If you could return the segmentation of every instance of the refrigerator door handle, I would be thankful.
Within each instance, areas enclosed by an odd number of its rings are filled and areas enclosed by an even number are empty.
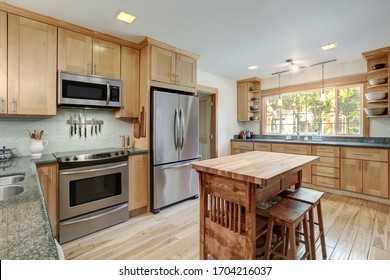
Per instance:
[[[180,139],[180,145],[182,151],[184,144],[184,140],[186,139],[184,139],[185,123],[184,113],[182,108],[180,108],[180,114],[181,128],[180,132],[181,136]]]
[[[176,151],[178,147],[179,125],[179,121],[178,110],[176,109],[175,108],[174,125],[174,139],[175,147]]]
[[[197,162],[201,159],[197,159],[195,160],[194,160],[190,162],[184,163],[182,164],[172,165],[161,167],[161,170],[173,169],[187,167],[191,165],[192,163]]]

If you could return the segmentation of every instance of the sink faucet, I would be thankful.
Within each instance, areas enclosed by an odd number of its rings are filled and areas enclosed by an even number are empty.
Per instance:
[[[300,135],[299,130],[296,131],[297,137],[298,142],[300,139]]]

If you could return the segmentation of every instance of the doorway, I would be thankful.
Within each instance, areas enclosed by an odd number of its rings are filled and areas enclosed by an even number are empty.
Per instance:
[[[216,118],[217,114],[217,97],[218,89],[204,86],[197,85],[197,93],[199,97],[199,152],[202,157],[202,160],[214,158],[218,157],[217,144],[217,122]]]

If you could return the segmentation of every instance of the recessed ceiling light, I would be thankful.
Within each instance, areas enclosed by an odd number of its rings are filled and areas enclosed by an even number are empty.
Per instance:
[[[136,18],[137,17],[130,14],[123,11],[119,11],[117,15],[116,14],[116,19],[120,20],[129,24],[131,24]]]
[[[321,46],[321,49],[325,51],[331,49],[336,48],[337,44],[338,43],[332,43],[325,45]]]
[[[254,65],[250,65],[252,66],[247,66],[248,71],[249,70],[253,70],[258,69],[258,66]]]

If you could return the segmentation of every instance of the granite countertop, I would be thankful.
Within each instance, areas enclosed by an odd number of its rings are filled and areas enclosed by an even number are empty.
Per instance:
[[[52,232],[37,172],[36,166],[45,164],[56,163],[55,157],[51,154],[44,154],[41,158],[35,159],[28,156],[20,157],[16,157],[7,161],[0,161],[0,177],[5,176],[18,174],[22,174],[26,177],[23,182],[24,192],[6,200],[0,201],[0,259],[5,260],[53,260],[59,258]],[[129,155],[145,154],[149,151],[140,149],[127,149]]]
[[[236,134],[231,140],[238,141],[250,142],[281,143],[286,144],[290,143],[295,144],[321,145],[343,146],[350,147],[356,147],[377,148],[390,149],[390,138],[368,137],[351,138],[345,137],[323,137],[322,141],[317,141],[309,140],[307,141],[303,140],[304,136],[301,136],[301,140],[296,140],[296,135],[292,136],[293,140],[287,140],[283,138],[279,138],[263,137],[256,136],[252,138],[243,139],[239,139]]]

